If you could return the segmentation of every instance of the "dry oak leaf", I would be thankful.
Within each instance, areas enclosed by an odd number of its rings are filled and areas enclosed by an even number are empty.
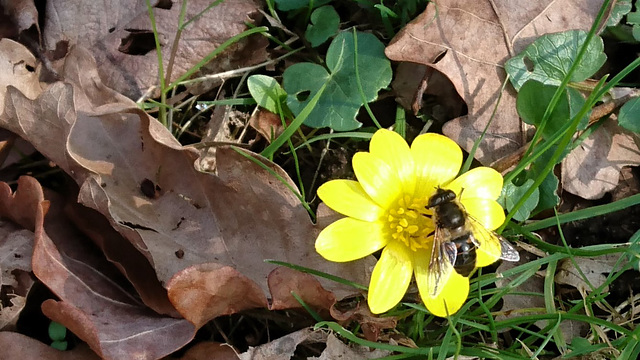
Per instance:
[[[73,0],[47,2],[43,35],[46,48],[53,51],[60,42],[67,42],[70,46],[79,45],[91,50],[100,66],[100,74],[106,85],[132,98],[138,98],[149,88],[158,84],[158,59],[155,49],[153,30],[145,1],[133,1],[89,2],[80,6]],[[182,32],[174,60],[171,81],[175,80],[204,58],[226,40],[246,30],[245,22],[251,22],[250,16],[257,13],[261,6],[259,0],[225,0],[204,11],[212,2],[208,0],[193,0],[188,2],[186,13],[185,22],[195,18]],[[172,47],[177,33],[181,7],[179,2],[171,1],[151,1],[162,54],[164,68],[167,72]],[[221,62],[217,69],[231,70],[239,66],[224,57],[220,57],[213,62]],[[240,51],[245,44],[244,42],[233,50]],[[255,46],[254,42],[246,42],[247,46]],[[254,59],[257,63],[262,60]]]
[[[343,264],[327,262],[315,252],[314,243],[319,227],[312,224],[308,214],[290,189],[260,166],[229,148],[219,148],[216,154],[216,173],[203,173],[193,167],[198,154],[180,145],[165,128],[138,108],[135,103],[105,87],[100,81],[93,58],[86,50],[75,47],[67,57],[62,76],[71,83],[58,82],[51,86],[36,100],[29,100],[14,88],[9,88],[10,117],[0,117],[0,125],[19,134],[73,177],[80,186],[78,201],[104,215],[112,226],[140,252],[154,269],[158,280],[167,289],[169,298],[180,314],[194,324],[200,326],[215,317],[253,307],[267,306],[268,287],[265,278],[276,266],[263,261],[274,259],[301,265],[347,278],[358,283],[366,283],[372,267],[372,259]],[[339,298],[353,294],[353,289],[322,279],[322,286]],[[293,186],[293,182],[280,167],[254,155]],[[160,189],[158,196],[149,196],[141,190],[141,185],[149,181]],[[47,122],[47,131],[43,131],[42,120]],[[126,273],[136,269],[122,269]]]
[[[459,117],[445,124],[442,131],[469,152],[476,139],[480,136],[490,119],[505,80],[504,62],[518,53],[542,34],[573,29],[589,29],[602,4],[603,0],[540,1],[518,2],[503,0],[438,0],[428,4],[426,11],[404,28],[392,41],[385,51],[388,58],[395,61],[405,61],[428,65],[443,73],[449,78],[468,107],[468,115]],[[476,158],[484,164],[488,164],[513,152],[523,145],[524,136],[515,106],[515,92],[509,84],[503,94],[492,122],[476,153]]]
[[[135,353],[139,359],[156,359],[171,353],[180,348],[192,339],[196,328],[186,320],[159,315],[140,302],[116,268],[103,257],[88,240],[78,233],[62,212],[64,198],[49,191],[47,201],[42,189],[36,180],[30,177],[21,177],[18,181],[18,189],[13,195],[7,183],[0,183],[0,215],[11,218],[15,222],[35,231],[32,261],[33,272],[61,301],[47,300],[41,305],[44,315],[62,324],[87,343],[103,359],[121,359]],[[13,213],[7,215],[7,209],[12,209]]]

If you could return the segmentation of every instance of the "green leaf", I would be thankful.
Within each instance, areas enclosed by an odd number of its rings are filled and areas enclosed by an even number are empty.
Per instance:
[[[339,16],[333,6],[328,5],[315,9],[311,16],[311,24],[309,24],[305,33],[305,38],[311,43],[312,47],[316,47],[322,44],[328,39],[338,33],[340,20]]]
[[[66,327],[61,324],[54,321],[52,321],[49,325],[48,331],[50,339],[54,341],[61,341],[65,339],[67,330]]]
[[[283,104],[286,100],[287,94],[277,81],[273,78],[265,75],[251,75],[246,82],[250,93],[258,105],[274,113],[278,113],[277,103]]]
[[[295,10],[309,7],[310,4],[310,0],[274,0],[279,10],[286,11]],[[314,8],[324,5],[330,2],[330,0],[314,0],[313,3]]]
[[[628,14],[632,9],[632,5],[631,0],[618,0],[615,4],[607,21],[606,26],[614,26],[618,24],[626,14]]]
[[[510,212],[522,197],[529,189],[534,182],[534,179],[528,179],[521,185],[517,185],[512,182],[506,183],[503,188],[501,196],[498,200],[505,209]],[[524,205],[520,207],[513,217],[516,221],[525,221],[530,217],[531,213],[537,206],[539,199],[539,189],[535,189],[529,198],[525,201]]]
[[[313,128],[329,127],[337,131],[349,131],[360,127],[361,123],[354,120],[360,108],[364,103],[363,99],[369,102],[375,99],[379,90],[389,85],[392,75],[390,63],[384,54],[384,46],[374,35],[363,33],[357,33],[358,51],[357,55],[358,63],[358,71],[364,94],[359,92],[356,77],[354,39],[352,31],[341,32],[332,42],[327,52],[326,63],[328,70],[319,65],[310,63],[298,63],[287,68],[283,75],[283,87],[288,94],[287,105],[295,115],[299,114],[313,96],[326,83],[326,89],[318,101],[317,105],[309,115],[304,124]]]
[[[508,60],[505,64],[505,69],[509,75],[511,82],[518,92],[525,82],[529,80],[535,80],[544,84],[559,85],[568,72],[571,66],[587,36],[586,32],[579,30],[573,30],[560,33],[549,34],[541,36],[530,45],[520,54]],[[604,46],[601,38],[596,35],[588,45],[587,50],[580,63],[577,67],[570,80],[576,82],[585,80],[592,76],[605,62],[606,56],[603,51]]]
[[[525,123],[533,125],[540,129],[541,122],[544,114],[558,86],[550,85],[545,85],[539,82],[531,80],[525,83],[521,88],[516,101],[516,107],[519,115]],[[543,138],[548,139],[557,131],[577,114],[585,103],[584,99],[578,91],[572,88],[566,88],[564,96],[562,96],[553,110],[542,130],[542,134]],[[580,122],[578,129],[585,129],[588,124],[590,111]]]
[[[621,108],[619,112],[618,119],[618,124],[625,129],[636,133],[640,133],[640,98],[633,98],[624,104]]]

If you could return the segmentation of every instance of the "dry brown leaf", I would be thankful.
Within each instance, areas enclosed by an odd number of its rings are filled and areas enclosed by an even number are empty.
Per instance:
[[[140,359],[156,359],[171,353],[188,343],[195,334],[195,327],[187,321],[157,314],[138,300],[136,295],[114,266],[110,263],[82,236],[76,231],[63,213],[64,199],[60,196],[53,193],[46,194],[52,203],[45,219],[43,205],[48,205],[41,190],[37,189],[35,180],[31,179],[31,195],[37,199],[36,204],[40,204],[35,221],[35,245],[33,253],[33,272],[61,301],[47,300],[41,305],[43,313],[53,320],[62,324],[83,340],[98,354],[105,359],[117,359],[134,354]]]
[[[303,274],[289,268],[280,267],[273,270],[268,276],[268,281],[270,292],[274,300],[271,305],[271,309],[275,310],[299,307],[300,305],[297,299],[293,296],[292,292],[304,299],[307,305],[315,309],[316,311],[329,309],[336,301],[334,294],[324,289],[319,281],[313,276],[309,274]]]
[[[119,268],[127,279],[133,284],[144,303],[158,313],[178,318],[180,315],[170,302],[167,293],[155,276],[155,271],[144,256],[126,239],[111,227],[107,219],[96,211],[73,202],[66,205],[65,212],[72,222],[102,250],[107,259]]]
[[[4,102],[7,86],[11,85],[17,88],[29,99],[35,99],[42,91],[36,70],[36,59],[28,49],[22,45],[9,39],[0,39],[0,117],[4,112]]]
[[[566,156],[562,163],[562,185],[564,189],[585,199],[598,199],[616,187],[619,181],[621,169],[625,166],[635,166],[640,165],[640,151],[636,142],[637,136],[617,125],[614,117],[605,121],[603,125],[594,132],[584,141]]]
[[[446,75],[452,82],[468,106],[468,115],[454,119],[444,126],[443,132],[469,152],[487,124],[495,107],[505,76],[503,65],[505,61],[522,50],[540,35],[571,29],[588,29],[602,4],[602,0],[542,1],[521,2],[486,0],[440,0],[428,5],[426,11],[404,28],[392,41],[385,51],[389,58],[396,61],[408,61],[431,66]],[[515,106],[515,92],[511,86],[507,86],[486,136],[476,153],[476,158],[486,165],[513,152],[523,145],[523,136],[521,126]]]
[[[280,116],[269,111],[265,109],[260,108],[250,116],[249,125],[257,131],[270,143],[274,139],[278,137],[284,130]]]
[[[53,50],[59,42],[68,42],[70,46],[80,45],[91,50],[100,66],[100,74],[106,85],[132,98],[138,98],[149,88],[158,84],[158,60],[155,48],[154,36],[145,1],[91,2],[78,7],[75,1],[56,1],[47,3],[43,33],[46,49]],[[258,14],[257,10],[260,5],[258,0],[230,0],[221,2],[204,13],[196,20],[187,26],[182,33],[176,54],[172,74],[172,81],[199,62],[226,40],[246,30],[245,22],[250,20],[251,14]],[[181,7],[179,3],[169,2],[170,8],[166,7],[167,2],[152,1],[154,14],[165,70],[167,71],[172,45],[177,32]],[[191,19],[212,3],[207,0],[194,0],[188,2],[185,20]],[[239,66],[226,57],[219,57],[216,61],[220,67],[229,70]],[[255,52],[254,43],[246,41],[238,44],[227,54],[237,54],[245,45]]]
[[[39,341],[18,333],[8,332],[0,332],[0,348],[2,351],[0,354],[0,359],[6,360],[17,359],[62,360],[98,360],[101,359],[84,344],[79,344],[71,350],[65,351],[59,351]]]
[[[6,116],[0,117],[0,124],[34,144],[38,150],[70,174],[80,186],[79,202],[102,213],[112,226],[138,250],[154,268],[157,278],[167,290],[172,303],[182,316],[198,326],[214,317],[251,307],[266,306],[267,283],[264,278],[276,267],[263,261],[275,259],[301,265],[332,274],[337,274],[359,283],[367,283],[373,259],[343,264],[326,262],[315,252],[314,242],[319,229],[313,225],[297,197],[283,184],[257,164],[228,148],[219,148],[216,155],[216,174],[199,172],[193,166],[198,154],[181,146],[166,129],[139,109],[136,104],[101,85],[91,54],[77,48],[68,55],[62,75],[71,83],[54,83],[35,101],[28,100],[16,89],[9,87]],[[352,294],[354,289],[321,279],[322,286],[339,298]],[[140,188],[149,181],[161,191],[150,197]],[[264,159],[259,159],[294,186],[282,169]],[[136,268],[123,268],[125,274]],[[134,283],[138,292],[145,290]],[[46,132],[41,123],[47,121]]]

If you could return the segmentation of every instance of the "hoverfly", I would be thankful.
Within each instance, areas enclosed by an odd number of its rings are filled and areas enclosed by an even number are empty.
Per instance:
[[[494,232],[487,229],[477,220],[467,213],[464,208],[456,198],[456,194],[451,190],[438,188],[434,195],[430,197],[426,207],[433,210],[433,218],[435,226],[434,238],[429,267],[429,283],[435,297],[440,291],[440,284],[448,279],[453,270],[467,278],[476,266],[476,251],[482,251],[492,256],[500,254],[499,259],[510,261],[519,261],[519,252],[503,237]]]

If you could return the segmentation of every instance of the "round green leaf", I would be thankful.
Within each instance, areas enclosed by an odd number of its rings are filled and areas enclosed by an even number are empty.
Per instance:
[[[527,80],[535,80],[544,84],[559,85],[568,72],[586,38],[587,33],[581,30],[573,30],[560,33],[549,34],[541,36],[530,45],[520,54],[508,60],[505,64],[505,69],[510,76],[510,81],[518,91]],[[585,53],[573,74],[570,80],[576,82],[585,80],[593,75],[604,64],[606,57],[602,39],[596,35],[590,42]]]
[[[551,85],[546,85],[536,81],[531,80],[526,82],[521,88],[516,101],[516,107],[519,115],[525,123],[533,125],[538,129],[540,128],[545,111],[557,89],[557,86]],[[585,103],[584,99],[578,91],[572,88],[566,88],[564,93],[556,105],[542,130],[542,134],[544,138],[549,138],[557,131],[577,114]],[[581,120],[578,129],[583,130],[588,124],[588,120],[590,113],[589,111]]]
[[[379,90],[389,85],[392,74],[389,60],[384,56],[384,46],[374,35],[363,33],[357,33],[357,66],[363,93],[359,91],[356,77],[354,36],[352,32],[347,31],[339,34],[332,42],[328,50],[326,60],[327,69],[319,65],[310,63],[298,63],[287,68],[283,75],[283,86],[288,95],[287,104],[290,110],[297,116],[323,85],[327,84],[326,88],[315,107],[305,121],[305,125],[316,128],[329,127],[337,131],[349,131],[360,127],[361,123],[354,119],[363,103],[363,99],[368,102],[373,101],[376,97]]]
[[[620,126],[628,130],[636,133],[640,133],[640,98],[633,98],[622,106],[619,112],[618,118],[618,122]]]
[[[250,93],[258,105],[274,113],[278,113],[276,103],[283,103],[285,100],[287,95],[286,93],[274,78],[264,75],[251,75],[246,82]]]
[[[340,20],[339,16],[333,6],[327,5],[314,10],[311,16],[311,23],[307,28],[305,34],[305,38],[311,43],[312,47],[317,47],[323,43],[332,36],[338,33]]]

